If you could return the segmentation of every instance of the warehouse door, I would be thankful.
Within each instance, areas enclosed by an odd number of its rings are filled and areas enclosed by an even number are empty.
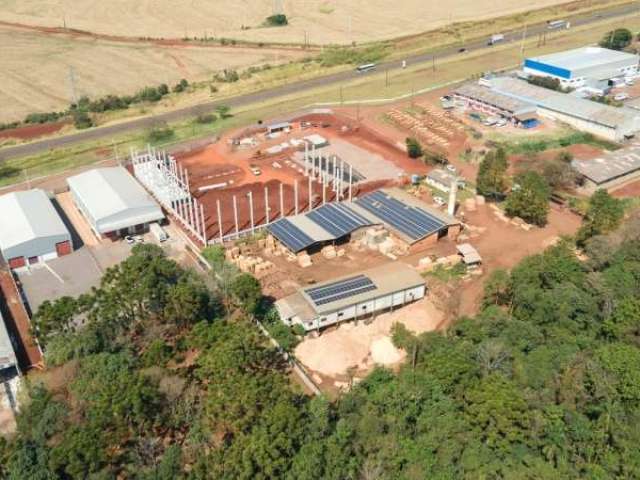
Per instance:
[[[26,265],[25,258],[23,257],[14,257],[16,258],[9,259],[8,263],[10,268],[13,269],[24,267]]]
[[[62,256],[67,255],[71,253],[71,245],[70,241],[67,240],[67,241],[56,243],[56,252],[58,256]]]

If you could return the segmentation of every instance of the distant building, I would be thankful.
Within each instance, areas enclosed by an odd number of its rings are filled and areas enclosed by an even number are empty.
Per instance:
[[[160,207],[155,201],[124,167],[115,167],[94,169],[66,179],[75,205],[87,220],[93,231],[98,238],[108,238],[115,239],[130,234],[146,232],[150,223],[163,220],[164,216]]]
[[[21,268],[71,253],[72,249],[72,242],[71,235],[45,192],[39,189],[15,192],[0,196],[0,252],[11,269]]]
[[[301,325],[306,331],[317,330],[346,320],[366,318],[386,310],[396,308],[424,297],[426,290],[424,280],[413,268],[401,263],[389,263],[379,267],[300,289],[294,294],[277,301],[275,305],[283,322],[288,325]]]
[[[640,128],[640,112],[624,107],[618,108],[530,84],[523,80],[509,77],[497,77],[490,80],[491,90],[505,96],[535,105],[540,116],[551,118],[569,125],[579,130],[613,141],[622,141],[632,138]]]
[[[573,169],[579,174],[585,190],[592,192],[599,188],[608,189],[637,178],[640,178],[640,147],[631,147],[605,153],[598,158],[585,160],[575,159],[572,162]]]
[[[468,108],[489,115],[503,118],[518,126],[528,128],[538,125],[538,120],[536,114],[537,107],[532,103],[501,94],[479,84],[473,84],[469,83],[461,86],[453,91],[453,97],[457,102],[461,102]]]
[[[586,86],[594,88],[607,88],[611,79],[634,75],[638,72],[639,59],[637,55],[605,48],[590,46],[526,59],[524,63],[524,73],[528,75],[549,77],[558,79],[563,87],[576,88]]]
[[[436,168],[427,174],[425,178],[425,183],[443,192],[447,193],[451,190],[451,186],[454,181],[458,181],[457,176],[450,172],[440,168]]]

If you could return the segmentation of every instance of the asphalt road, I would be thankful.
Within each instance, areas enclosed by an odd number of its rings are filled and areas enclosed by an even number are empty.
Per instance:
[[[212,109],[222,104],[235,108],[309,90],[318,87],[325,87],[333,84],[338,85],[344,82],[358,78],[359,74],[354,69],[308,80],[291,83],[270,89],[175,110],[157,115],[111,125],[81,131],[68,135],[0,149],[0,162],[15,158],[37,154],[48,150],[117,135],[123,133],[151,127],[159,121],[170,122],[197,115],[203,108]],[[459,52],[462,46],[446,48],[432,53],[413,56],[406,59],[407,65],[430,64],[434,61],[458,55],[462,56],[469,51],[492,48],[488,45],[488,38],[464,44],[465,52]],[[597,13],[563,18],[571,21],[572,27],[628,15],[636,11],[640,14],[640,8],[635,5],[626,5]],[[526,37],[536,36],[549,31],[546,22],[526,26]],[[522,41],[524,31],[520,29],[504,33],[504,43],[512,43]],[[402,69],[402,59],[378,64],[378,71]]]

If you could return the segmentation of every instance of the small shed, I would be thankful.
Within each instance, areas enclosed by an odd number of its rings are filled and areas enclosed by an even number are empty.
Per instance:
[[[271,134],[291,129],[291,123],[287,122],[281,122],[279,123],[272,124],[268,126],[267,127],[267,134]]]
[[[458,253],[462,256],[463,262],[468,266],[476,266],[482,263],[481,257],[477,250],[469,243],[465,243],[463,244],[457,245],[457,249]]]

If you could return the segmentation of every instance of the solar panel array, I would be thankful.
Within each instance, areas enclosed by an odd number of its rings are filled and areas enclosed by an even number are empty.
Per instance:
[[[289,249],[294,252],[298,252],[310,246],[315,243],[315,240],[310,237],[305,233],[285,218],[286,219],[281,219],[267,226],[267,230],[272,234]]]
[[[442,229],[447,225],[443,221],[419,208],[409,206],[398,200],[380,191],[377,191],[366,195],[356,201],[357,204],[393,228],[404,234],[413,241],[417,241]]]
[[[371,222],[345,205],[340,203],[334,203],[332,204],[327,204],[307,214],[308,218],[335,237],[339,238],[350,233],[359,228],[364,226],[371,225]]]
[[[359,275],[345,279],[321,286],[306,289],[305,291],[317,306],[323,305],[371,291],[377,288],[373,282],[365,275]]]

